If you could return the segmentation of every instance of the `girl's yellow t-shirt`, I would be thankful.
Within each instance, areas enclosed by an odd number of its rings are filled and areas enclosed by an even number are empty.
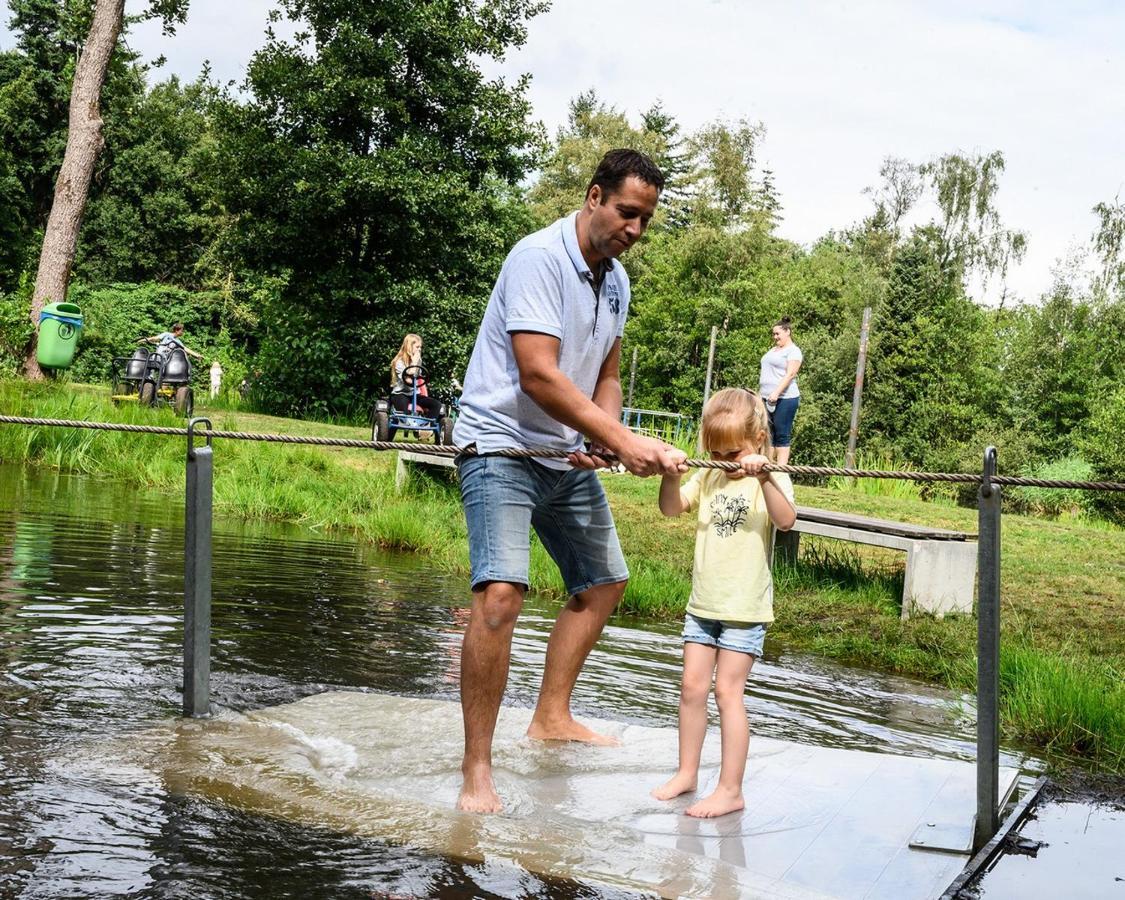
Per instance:
[[[740,623],[773,621],[773,592],[770,566],[774,526],[769,517],[761,484],[752,476],[731,480],[723,470],[701,469],[681,487],[681,496],[688,509],[697,511],[695,552],[691,594],[687,607],[688,612],[703,618]],[[790,503],[794,503],[793,485],[788,475],[774,472],[770,477]]]

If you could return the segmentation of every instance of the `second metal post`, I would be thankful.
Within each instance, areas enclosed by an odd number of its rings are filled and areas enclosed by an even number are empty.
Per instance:
[[[978,634],[977,657],[977,809],[974,831],[974,853],[986,844],[999,828],[999,715],[1001,512],[1001,487],[990,480],[996,473],[996,447],[988,447],[984,453],[983,479],[978,495]]]
[[[209,436],[205,446],[194,446],[194,429],[202,423],[209,432],[212,424],[206,419],[198,418],[189,422],[186,474],[185,521],[185,572],[183,674],[183,714],[191,718],[210,715],[209,698],[212,567],[212,486],[213,482],[212,449]]]

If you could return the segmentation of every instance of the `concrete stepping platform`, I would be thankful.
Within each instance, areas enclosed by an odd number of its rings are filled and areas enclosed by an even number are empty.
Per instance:
[[[531,710],[502,708],[493,751],[497,785],[506,805],[503,815],[479,816],[456,812],[462,735],[459,704],[449,701],[353,692],[330,692],[247,714],[225,714],[211,720],[181,720],[131,739],[117,760],[158,776],[173,792],[193,794],[252,812],[370,837],[447,856],[517,866],[532,872],[674,897],[833,898],[937,898],[967,863],[975,801],[975,766],[964,762],[894,756],[752,737],[745,789],[746,810],[715,819],[697,820],[681,814],[698,794],[662,803],[648,794],[676,768],[676,730],[585,720],[594,729],[621,739],[619,747],[533,742],[524,736]],[[704,750],[700,796],[718,779],[718,729],[710,730]],[[1015,789],[1017,770],[1001,769],[1002,796]],[[933,849],[960,844],[962,853]]]

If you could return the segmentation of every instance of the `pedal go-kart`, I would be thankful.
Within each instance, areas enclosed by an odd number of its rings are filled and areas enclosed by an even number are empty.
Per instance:
[[[410,390],[410,401],[407,412],[401,412],[395,408],[388,397],[377,400],[372,415],[372,441],[393,441],[398,431],[413,432],[418,438],[427,433],[432,434],[434,444],[453,445],[453,422],[448,404],[443,402],[440,406],[437,418],[423,414],[417,402],[420,390],[427,381],[427,373],[424,366],[407,366],[402,372],[402,380]]]
[[[192,367],[185,351],[179,347],[166,351],[137,348],[130,357],[115,357],[112,362],[112,382],[111,397],[114,403],[135,402],[153,407],[160,403],[170,403],[179,415],[190,417],[193,411],[194,401],[191,385]]]

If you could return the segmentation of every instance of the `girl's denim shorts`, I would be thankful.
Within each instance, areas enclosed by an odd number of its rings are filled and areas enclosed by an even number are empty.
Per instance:
[[[766,623],[733,623],[699,617],[691,613],[687,613],[681,639],[686,643],[698,643],[722,649],[750,654],[756,658],[761,658],[767,627]]]

